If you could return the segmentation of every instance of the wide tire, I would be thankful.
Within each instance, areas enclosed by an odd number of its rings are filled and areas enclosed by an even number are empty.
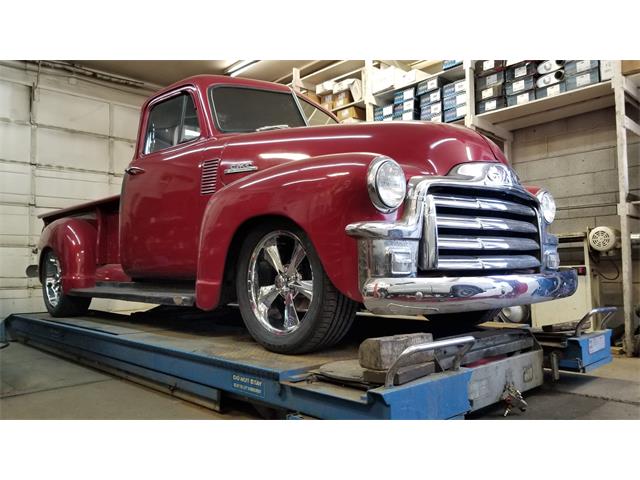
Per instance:
[[[236,276],[236,291],[241,314],[249,332],[255,340],[269,350],[280,353],[301,354],[329,347],[338,343],[348,331],[355,317],[358,304],[341,294],[330,281],[311,242],[302,230],[292,225],[282,223],[260,225],[248,234],[241,247]]]
[[[89,297],[75,297],[63,293],[61,280],[62,276],[62,270],[58,259],[53,250],[47,250],[44,254],[41,266],[41,279],[43,296],[45,305],[49,314],[55,317],[66,317],[82,315],[87,312],[92,299]]]

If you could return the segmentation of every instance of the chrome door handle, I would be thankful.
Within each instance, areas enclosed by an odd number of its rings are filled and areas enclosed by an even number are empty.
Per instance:
[[[132,167],[128,167],[125,169],[125,173],[132,175],[137,175],[145,172],[145,170],[139,167],[131,166]]]

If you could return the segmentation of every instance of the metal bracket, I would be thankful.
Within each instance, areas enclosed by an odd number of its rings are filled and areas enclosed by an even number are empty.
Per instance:
[[[594,317],[599,314],[603,314],[604,315],[599,325],[599,329],[603,329],[610,319],[615,313],[617,311],[617,307],[598,307],[592,309],[585,315],[581,319],[576,326],[574,334],[575,337],[579,337],[583,332],[583,326],[590,318]]]
[[[389,369],[386,375],[385,382],[385,388],[389,388],[393,386],[395,376],[399,369],[402,360],[410,356],[420,352],[424,352],[446,347],[461,346],[454,358],[452,366],[452,370],[458,370],[460,366],[463,357],[471,348],[476,341],[473,336],[460,337],[416,345],[408,347],[398,356]]]

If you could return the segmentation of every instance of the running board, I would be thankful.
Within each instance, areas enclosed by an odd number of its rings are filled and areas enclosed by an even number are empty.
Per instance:
[[[97,282],[96,286],[91,288],[73,289],[68,294],[75,296],[116,299],[163,305],[191,306],[195,306],[195,288],[187,286],[174,286],[166,284],[151,284],[135,282]]]

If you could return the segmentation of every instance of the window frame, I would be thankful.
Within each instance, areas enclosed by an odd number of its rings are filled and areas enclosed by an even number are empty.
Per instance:
[[[333,113],[315,104],[310,99],[306,99],[301,96],[297,96],[301,102],[305,102],[314,108],[322,113],[326,114],[329,118],[336,122],[331,124],[317,125],[312,125],[308,124],[308,119],[306,119],[308,126],[318,126],[335,125],[339,125],[340,123]]]
[[[154,99],[145,108],[145,116],[143,130],[144,134],[141,139],[139,151],[139,157],[141,158],[179,148],[203,139],[204,135],[202,109],[199,105],[194,94],[196,88],[191,85],[186,85]],[[153,108],[162,103],[184,94],[189,95],[192,99],[200,132],[199,136],[184,142],[150,152],[145,151],[147,139],[150,115]],[[184,122],[186,103],[184,101],[181,107],[180,122],[180,129],[184,129]]]
[[[217,84],[209,86],[207,90],[207,98],[212,115],[214,126],[218,132],[223,133],[243,134],[244,133],[254,133],[250,130],[246,131],[229,130],[221,128],[216,107],[213,97],[214,90],[222,88],[229,88],[249,90],[260,91],[292,96],[297,109],[305,126],[309,126],[306,117],[297,97],[293,91],[286,91],[271,89],[227,83],[228,84]],[[301,128],[299,127],[289,127],[292,128]]]

